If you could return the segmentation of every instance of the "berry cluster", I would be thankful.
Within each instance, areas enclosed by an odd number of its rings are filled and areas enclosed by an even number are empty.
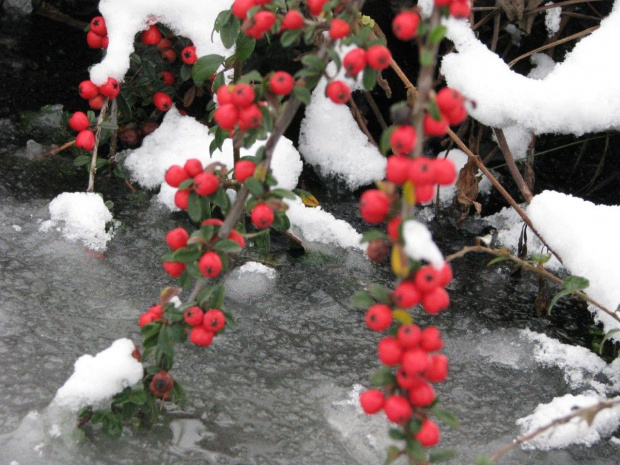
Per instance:
[[[96,86],[92,81],[88,80],[83,81],[79,84],[78,89],[80,97],[88,101],[91,108],[97,110],[102,108],[107,97],[111,100],[115,99],[120,93],[121,89],[120,85],[116,79],[110,77],[102,86]]]
[[[425,133],[430,136],[442,136],[446,134],[448,126],[461,124],[467,118],[467,111],[464,105],[465,99],[459,91],[446,87],[438,91],[435,100],[436,110],[433,114],[429,112],[425,116],[423,126]]]
[[[109,43],[109,39],[107,35],[107,29],[106,25],[105,20],[102,16],[96,16],[91,20],[89,32],[88,32],[86,37],[87,43],[90,48],[97,49],[107,49]]]
[[[212,342],[214,337],[219,331],[223,329],[226,323],[226,319],[224,313],[218,309],[210,309],[205,312],[203,309],[197,306],[191,306],[184,311],[184,319],[187,324],[192,327],[189,334],[189,340],[196,345],[203,347],[209,346]]]
[[[95,144],[95,135],[89,128],[91,124],[87,115],[82,112],[75,112],[68,121],[71,128],[78,132],[75,143],[76,147],[89,151],[93,149]]]
[[[219,87],[216,93],[218,106],[214,113],[214,118],[217,124],[223,129],[228,131],[232,130],[236,127],[243,131],[250,129],[257,128],[261,123],[263,119],[263,115],[258,105],[264,106],[265,102],[254,103],[256,98],[256,94],[252,85],[241,83],[239,84],[227,86],[223,85]]]
[[[434,0],[435,5],[439,7],[447,7],[450,15],[456,18],[465,18],[469,16],[471,11],[471,5],[469,0]]]
[[[178,189],[175,195],[175,205],[182,210],[187,210],[188,206],[189,195],[192,191],[201,196],[210,196],[216,192],[220,185],[220,179],[210,170],[204,170],[201,162],[197,159],[188,159],[184,166],[176,165],[171,166],[166,172],[164,178],[167,184]],[[181,189],[181,184],[185,184]],[[189,179],[190,182],[186,183]]]
[[[157,26],[154,24],[141,32],[140,37],[143,44],[150,46],[156,45],[157,49],[160,53],[163,60],[169,64],[171,64],[175,62],[177,58],[177,54],[173,47],[172,42],[168,39],[175,37],[171,34],[168,38],[164,38],[161,32]]]

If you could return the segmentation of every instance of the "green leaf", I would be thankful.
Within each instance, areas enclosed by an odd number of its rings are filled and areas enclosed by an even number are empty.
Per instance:
[[[187,399],[186,394],[184,390],[180,384],[176,381],[174,381],[173,387],[170,393],[171,399],[174,403],[180,407],[183,407],[185,404]]]
[[[298,42],[303,32],[303,29],[298,29],[294,30],[288,30],[283,33],[280,38],[280,42],[282,47],[286,48]]]
[[[450,460],[454,458],[458,455],[458,451],[455,449],[437,449],[430,452],[429,459],[429,463],[437,463],[444,462]]]
[[[350,305],[351,308],[355,308],[366,309],[375,303],[374,299],[364,290],[358,290],[352,298]]]
[[[545,254],[537,254],[537,253],[531,255],[528,261],[537,264],[542,265],[546,263],[551,259],[552,255],[551,253]]]
[[[264,188],[261,182],[257,179],[253,177],[251,177],[247,179],[246,178],[245,185],[250,192],[253,196],[258,198],[262,196],[264,193]]]
[[[286,198],[288,199],[295,200],[297,197],[294,193],[288,190],[278,188],[271,190],[271,194],[279,198]]]
[[[436,102],[430,101],[428,104],[428,111],[432,118],[437,121],[441,121],[442,119],[442,115],[440,110]]]
[[[314,54],[307,54],[301,59],[302,64],[309,68],[310,68],[322,73],[324,71],[325,65],[324,61],[321,58]]]
[[[363,77],[363,85],[366,90],[371,91],[375,86],[377,82],[377,71],[372,68],[368,67],[364,70]]]
[[[108,436],[112,438],[116,438],[120,437],[123,428],[122,423],[120,416],[110,411],[104,415],[103,420],[103,426],[102,431]]]
[[[271,227],[277,231],[282,232],[287,232],[290,227],[290,221],[287,215],[283,212],[276,212],[274,218],[274,220]]]
[[[381,136],[380,145],[381,152],[385,155],[387,155],[388,151],[392,149],[391,148],[390,138],[393,132],[396,128],[395,126],[391,126],[384,130]]]
[[[295,86],[293,90],[293,94],[295,98],[296,98],[301,102],[307,105],[310,103],[311,98],[311,94],[309,90],[305,87],[297,86]]]
[[[425,50],[420,54],[420,64],[423,66],[432,66],[434,61],[434,53],[430,50]]]
[[[392,445],[387,448],[386,451],[387,459],[386,457],[385,465],[388,465],[395,461],[401,454],[401,452],[398,447]]]
[[[393,375],[390,367],[384,366],[376,371],[371,375],[370,380],[371,384],[375,387],[382,387],[386,385],[395,385],[396,381],[395,376]]]
[[[229,8],[229,10],[224,10],[219,13],[216,19],[214,24],[214,28],[218,31],[226,24],[228,23],[232,16],[232,12]]]
[[[102,121],[98,126],[103,129],[110,130],[118,130],[118,125],[109,121]]]
[[[495,258],[489,262],[488,262],[486,266],[491,266],[491,265],[510,259],[507,257],[497,257]]]
[[[90,163],[91,159],[92,158],[88,155],[80,155],[74,159],[74,166],[77,167],[85,165]]]
[[[228,239],[224,239],[217,242],[214,247],[215,251],[227,253],[237,253],[242,250],[241,246],[233,240]]]
[[[129,402],[134,403],[132,404],[140,405],[144,404],[146,401],[146,392],[142,389],[133,389],[129,397]]]
[[[553,307],[562,296],[568,295],[586,288],[589,286],[589,281],[585,278],[577,276],[570,276],[563,281],[562,286],[562,290],[557,293],[553,298],[550,303],[548,310],[548,315],[550,314]]]
[[[200,83],[207,81],[217,70],[224,61],[224,57],[220,55],[215,54],[211,54],[199,58],[194,65],[192,69],[192,77],[195,82]]]
[[[418,420],[420,419],[413,418],[409,421],[409,425],[408,429],[411,434],[416,434],[420,431],[422,426],[422,421]]]
[[[230,200],[224,189],[220,188],[216,192],[213,196],[213,203],[221,209],[222,213],[226,214],[230,208]],[[211,211],[209,208],[209,213]]]
[[[169,335],[174,342],[181,343],[187,341],[188,335],[186,332],[183,324],[174,324],[168,326]],[[184,315],[181,314],[182,320]]]
[[[191,247],[180,248],[173,253],[173,262],[189,263],[199,259],[202,255],[202,251],[195,246]]]
[[[404,440],[406,436],[405,435],[402,430],[401,430],[397,428],[391,428],[389,431],[389,437],[395,440]]]
[[[222,284],[218,284],[204,289],[199,293],[198,300],[199,305],[203,308],[220,308],[222,307],[225,295],[225,288]]]
[[[201,200],[199,195],[193,191],[189,193],[188,206],[188,214],[190,218],[193,222],[198,223],[202,221],[202,213],[203,213]]]
[[[389,297],[387,289],[383,286],[379,284],[370,284],[367,289],[371,296],[375,298],[379,302],[387,304],[389,301]]]
[[[442,25],[438,25],[433,29],[429,35],[428,40],[429,44],[434,45],[438,44],[444,38],[447,31],[446,27]]]
[[[152,336],[156,334],[161,330],[162,324],[158,322],[154,322],[141,327],[140,331],[143,338],[147,338]]]
[[[477,455],[475,458],[475,465],[492,465],[495,463],[491,459],[481,455]]]
[[[184,181],[178,186],[178,190],[184,190],[190,188],[192,185],[193,187],[194,182],[193,178],[189,178]]]
[[[457,417],[451,412],[447,410],[442,409],[436,406],[431,409],[431,413],[437,417],[441,421],[450,427],[456,429],[460,428],[460,424]]]
[[[236,43],[236,50],[235,54],[237,59],[241,62],[243,62],[250,58],[255,48],[256,40],[250,37],[245,34],[239,34]]]
[[[418,461],[424,461],[426,456],[424,447],[420,443],[419,441],[412,437],[407,437],[406,439],[407,447],[407,451],[408,455]]]
[[[389,238],[386,234],[381,231],[377,230],[370,230],[363,234],[360,243],[365,243],[370,242],[376,240],[388,240]]]
[[[240,33],[240,23],[238,17],[231,16],[224,26],[222,26],[220,30],[220,36],[224,45],[227,49],[231,48],[235,44]]]

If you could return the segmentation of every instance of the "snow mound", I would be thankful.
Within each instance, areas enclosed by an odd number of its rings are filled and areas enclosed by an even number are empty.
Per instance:
[[[442,268],[444,261],[442,254],[432,239],[430,230],[423,224],[413,220],[409,220],[404,223],[402,227],[402,232],[405,244],[404,247],[406,255],[415,260],[425,260],[432,264],[435,268],[440,269]]]
[[[69,409],[76,411],[88,405],[95,405],[109,399],[127,387],[135,385],[143,378],[143,365],[130,355],[136,348],[131,340],[125,338],[117,340],[108,348],[94,356],[84,355],[77,360],[74,365],[74,373],[57,392],[52,405]]]
[[[239,302],[245,302],[257,297],[264,295],[273,290],[277,274],[276,270],[272,268],[256,262],[250,261],[232,271],[226,279],[225,283],[227,296]]]
[[[94,251],[101,252],[106,250],[107,243],[111,240],[114,234],[114,229],[106,230],[106,225],[114,220],[112,215],[106,206],[102,197],[95,193],[75,192],[77,193],[63,193],[56,197],[49,205],[51,219],[42,224],[40,230],[44,232],[56,227],[68,240],[75,242],[80,241],[88,248]]]
[[[97,85],[102,85],[110,76],[122,82],[130,64],[129,57],[134,50],[134,42],[135,34],[147,28],[148,25],[158,22],[165,24],[176,34],[189,38],[196,47],[198,57],[210,54],[226,55],[227,51],[220,39],[219,35],[212,32],[215,20],[220,11],[228,9],[232,6],[232,0],[118,0],[100,0],[99,9],[106,21],[109,43],[104,60],[91,69],[90,78]]]
[[[447,37],[453,41],[458,52],[447,55],[442,62],[441,72],[445,75],[448,85],[457,89],[476,103],[476,108],[470,108],[471,115],[484,124],[494,127],[520,126],[537,134],[554,133],[581,135],[588,132],[612,130],[620,128],[620,88],[617,84],[617,77],[620,73],[620,2],[616,1],[610,15],[602,21],[598,30],[580,40],[562,63],[557,64],[553,71],[542,80],[531,79],[512,71],[504,61],[477,39],[468,22],[451,19],[446,22],[448,29]],[[575,93],[575,85],[580,90]]]

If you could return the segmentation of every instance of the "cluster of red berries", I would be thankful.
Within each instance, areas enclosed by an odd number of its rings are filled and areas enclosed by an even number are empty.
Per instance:
[[[210,309],[205,312],[199,306],[194,306],[187,308],[184,312],[184,318],[186,323],[192,327],[189,336],[190,341],[198,346],[205,347],[211,344],[215,335],[224,328],[226,321],[224,313],[218,309]]]
[[[465,18],[469,16],[471,11],[471,5],[469,0],[434,0],[435,5],[441,7],[448,7],[449,13],[452,16],[456,18]]]
[[[189,159],[183,166],[177,165],[173,165],[166,171],[164,179],[169,186],[177,188],[185,181],[189,179],[193,179],[192,186],[185,189],[178,189],[175,195],[175,205],[182,210],[187,210],[189,195],[192,190],[201,196],[209,196],[215,193],[220,185],[218,177],[211,172],[204,171],[202,164],[199,159]]]
[[[164,313],[163,307],[158,304],[151,306],[146,312],[141,314],[138,323],[141,328],[146,325],[156,321],[160,321],[163,317]]]
[[[435,101],[440,113],[437,118],[428,113],[425,116],[423,124],[424,132],[430,136],[442,136],[446,134],[448,126],[461,124],[467,118],[467,111],[464,105],[465,100],[462,94],[458,91],[449,87],[445,87],[438,91],[436,96]]]
[[[90,29],[86,37],[87,43],[90,48],[97,49],[107,49],[109,43],[109,39],[107,35],[107,29],[106,25],[105,20],[102,16],[96,16],[91,20],[90,25]]]
[[[177,56],[177,54],[173,47],[173,45],[169,38],[164,38],[159,28],[155,25],[150,25],[149,27],[141,32],[141,42],[147,45],[156,45],[158,50],[161,54],[162,59],[169,64],[175,63]],[[175,36],[169,35],[170,39]]]
[[[113,100],[120,94],[121,88],[120,83],[114,78],[110,77],[103,85],[99,86],[95,85],[92,81],[88,80],[83,81],[79,84],[78,89],[80,97],[88,101],[91,108],[98,110],[102,108],[105,102],[106,98]]]
[[[93,149],[95,144],[95,134],[89,129],[90,125],[90,121],[87,115],[82,112],[75,112],[69,120],[68,122],[70,127],[74,130],[78,132],[75,143],[76,147],[89,151]]]
[[[259,106],[266,104],[262,102],[255,103],[256,95],[253,86],[244,83],[227,86],[225,85],[220,86],[216,93],[218,106],[214,113],[214,118],[217,124],[223,129],[228,131],[233,130],[236,126],[243,131],[258,127],[262,122],[263,116]]]
[[[252,17],[248,17],[249,10],[257,6],[261,6],[271,3],[271,0],[235,0],[232,6],[232,14],[243,21],[242,30],[246,35],[255,39],[260,39],[272,28],[276,21],[276,15],[271,11],[262,9],[256,12]]]

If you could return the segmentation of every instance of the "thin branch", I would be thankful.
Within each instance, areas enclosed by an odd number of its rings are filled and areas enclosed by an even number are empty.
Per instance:
[[[385,120],[372,95],[366,90],[361,91],[369,104],[382,129],[382,130],[386,130],[388,126]]]
[[[64,144],[38,156],[37,159],[43,159],[56,154],[74,145],[75,145],[76,140],[75,139],[73,140],[68,142]]]
[[[375,147],[379,148],[379,146],[370,132],[366,123],[358,107],[352,98],[349,102],[351,106],[351,112],[356,120],[360,128],[365,135],[368,139]]]
[[[95,144],[92,152],[90,169],[89,172],[89,181],[87,189],[87,192],[94,192],[94,185],[95,179],[97,158],[98,152],[98,148],[101,136],[102,129],[100,125],[104,120],[108,109],[109,103],[109,98],[106,96],[103,107],[101,109],[97,122],[97,127],[95,135]]]
[[[501,150],[503,154],[510,172],[526,202],[529,204],[532,200],[533,196],[530,190],[522,176],[515,162],[502,129],[498,128],[494,128],[495,133]]]

